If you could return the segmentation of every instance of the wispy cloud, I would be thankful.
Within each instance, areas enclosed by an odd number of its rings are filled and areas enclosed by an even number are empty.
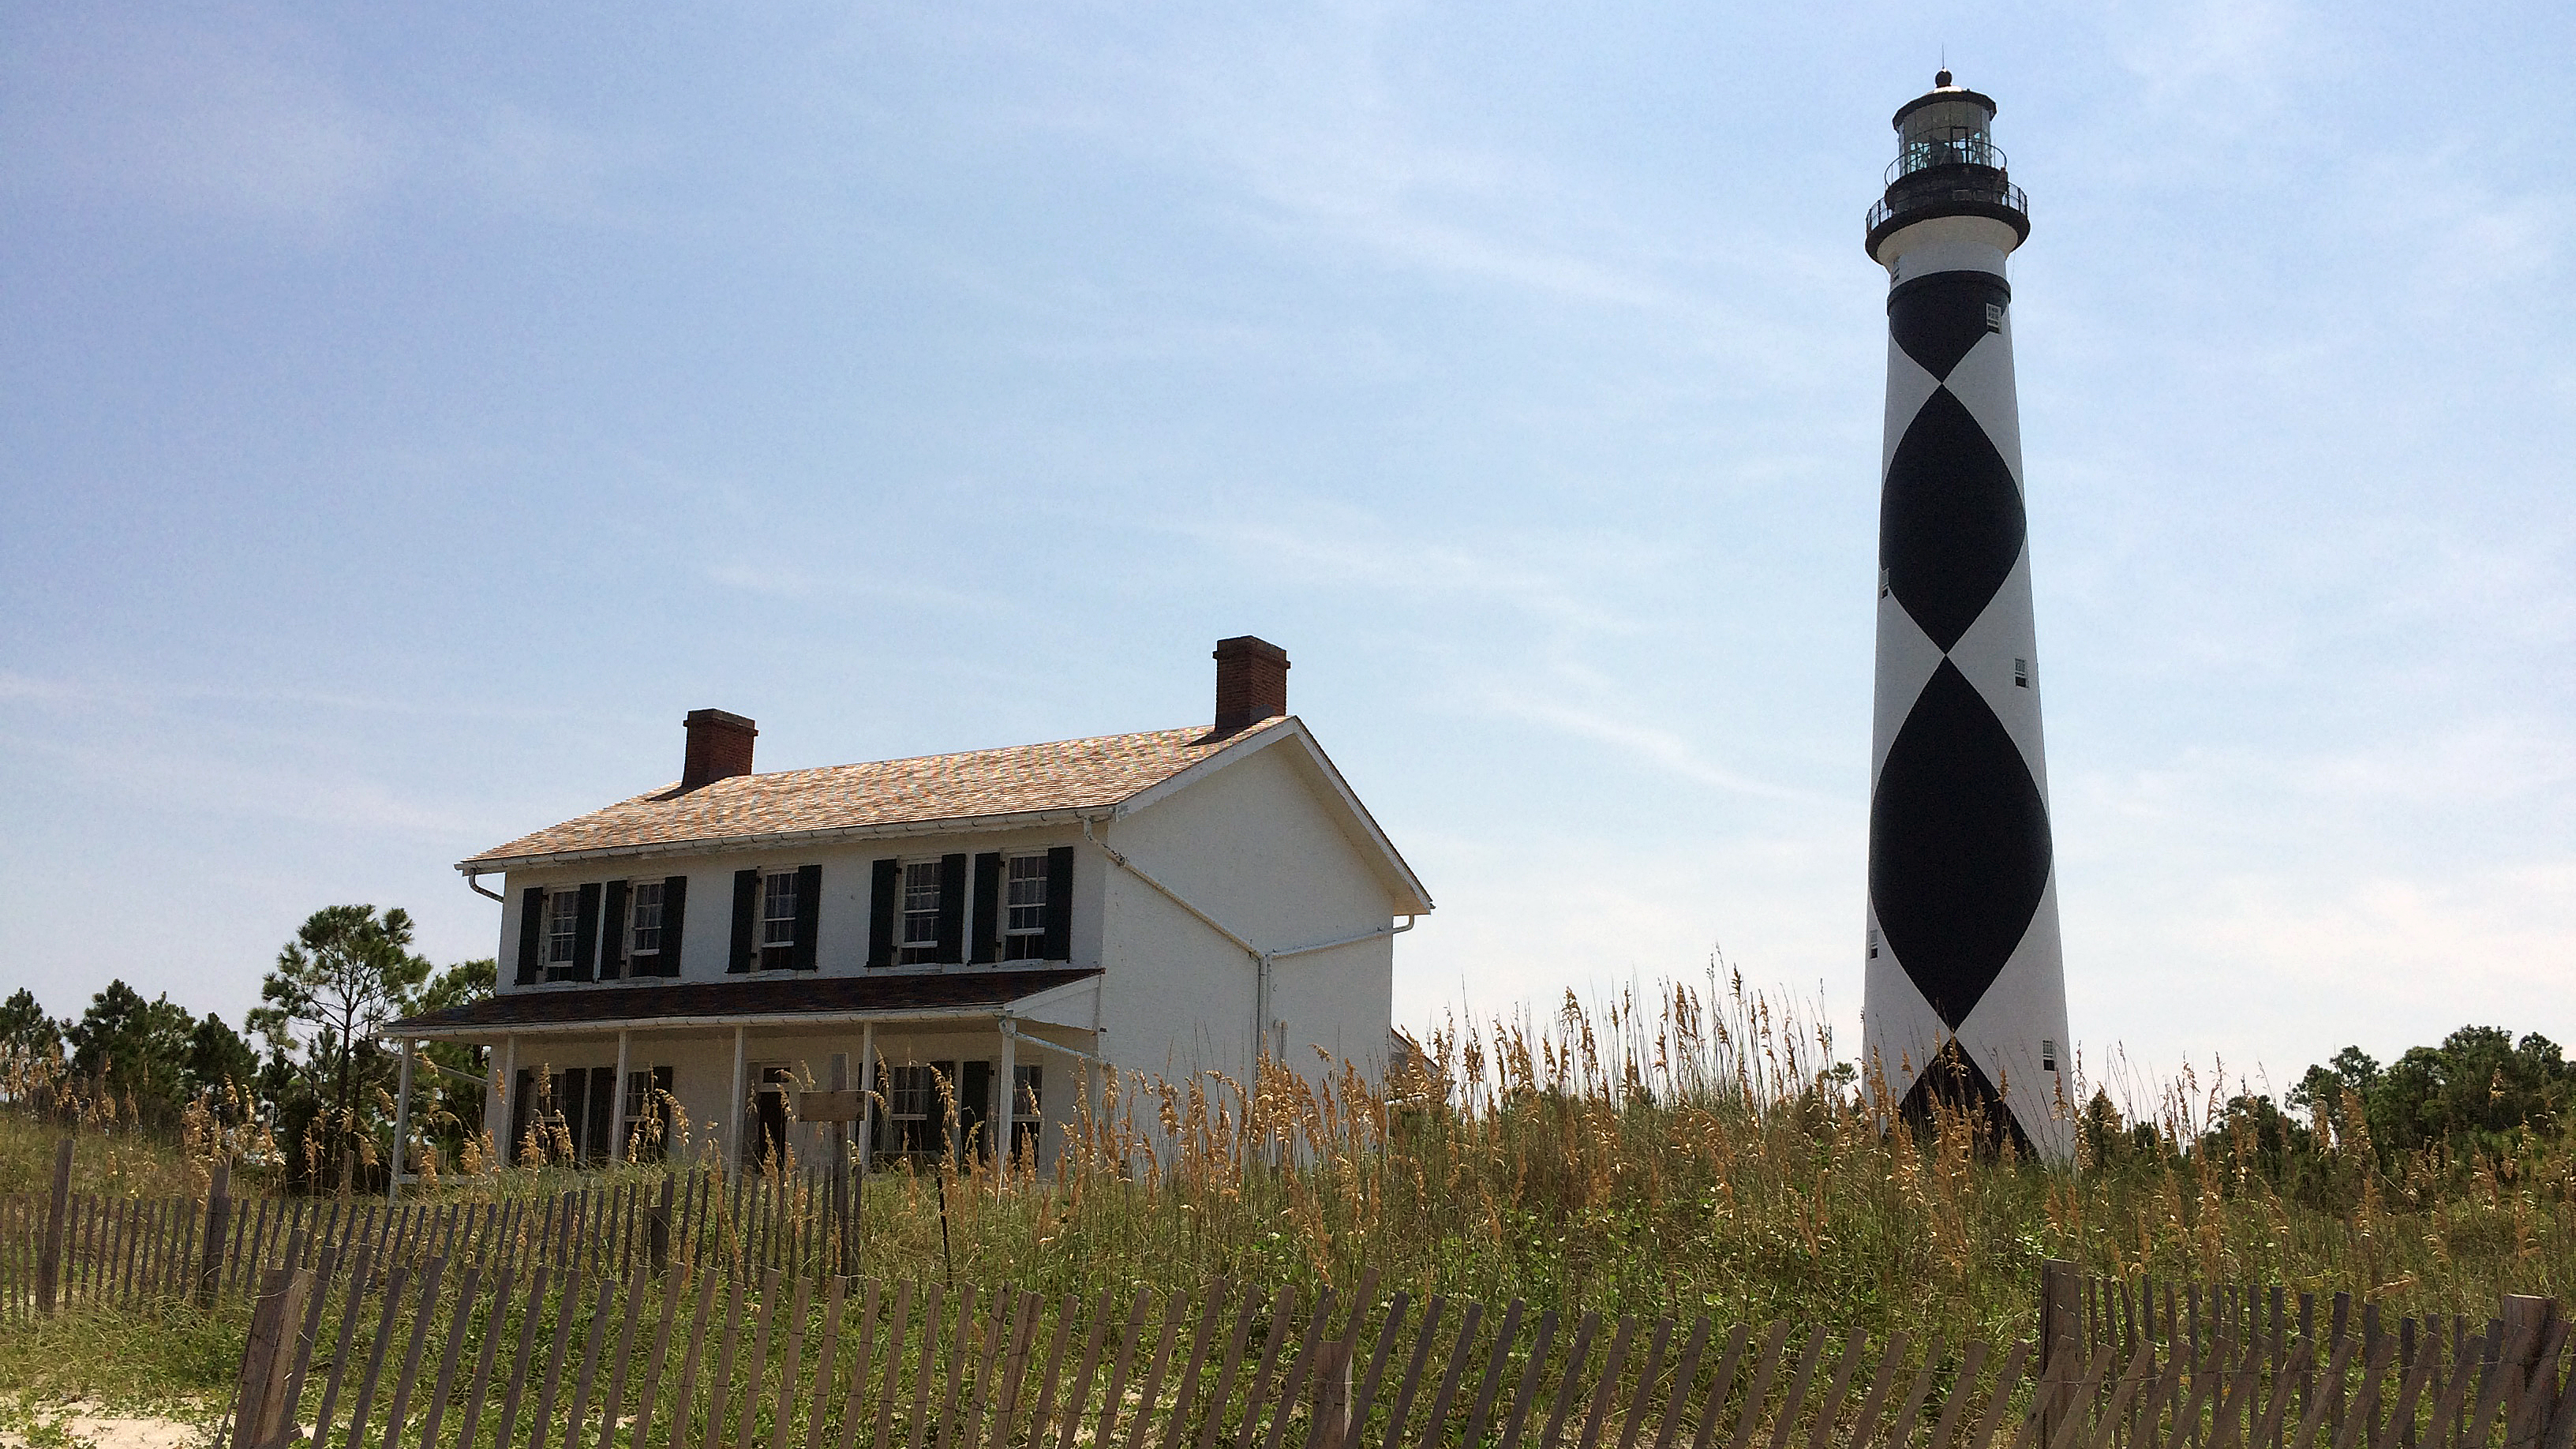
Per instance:
[[[389,187],[408,143],[393,118],[358,101],[336,77],[325,47],[307,32],[281,24],[220,24],[184,12],[136,10],[120,21],[43,31],[15,50],[5,69],[14,96],[8,148],[19,158],[10,169],[57,184],[116,190],[180,209],[270,221],[315,238],[337,235],[357,210]]]
[[[1820,796],[1750,776],[1709,761],[1683,732],[1557,695],[1494,687],[1480,693],[1477,701],[1493,713],[1534,723],[1614,749],[1678,779],[1735,794],[1780,801],[1815,803]]]

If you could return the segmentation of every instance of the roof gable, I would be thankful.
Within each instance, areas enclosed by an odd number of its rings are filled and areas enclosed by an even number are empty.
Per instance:
[[[1196,762],[1118,803],[1111,813],[1113,819],[1135,814],[1204,778],[1263,751],[1275,748],[1287,751],[1295,763],[1295,773],[1325,804],[1351,846],[1369,865],[1396,903],[1397,913],[1423,913],[1433,909],[1426,888],[1300,719],[1290,716],[1276,728],[1265,727],[1255,739],[1248,731],[1239,748],[1229,748]]]

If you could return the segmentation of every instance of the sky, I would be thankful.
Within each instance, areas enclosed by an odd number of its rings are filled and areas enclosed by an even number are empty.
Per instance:
[[[450,868],[474,851],[675,778],[688,708],[752,715],[769,770],[1179,725],[1208,717],[1215,638],[1253,632],[1287,648],[1299,712],[1429,886],[1438,907],[1398,950],[1398,1020],[1504,1013],[1727,965],[1858,1039],[1885,277],[1860,248],[1903,104],[1943,61],[1987,95],[2035,226],[2012,275],[2048,755],[2073,1030],[2090,1066],[2286,1081],[2347,1042],[2385,1057],[2474,1021],[2576,1042],[2576,361],[2573,11],[2559,4],[1585,5],[951,3],[928,5],[12,6],[0,12],[0,983],[71,1015],[112,977],[237,1020],[296,924],[327,903],[404,906],[435,961],[493,954],[499,913]]]

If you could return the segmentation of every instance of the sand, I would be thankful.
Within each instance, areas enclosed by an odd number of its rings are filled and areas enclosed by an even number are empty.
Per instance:
[[[99,1449],[197,1449],[212,1442],[212,1434],[198,1425],[170,1418],[112,1414],[96,1402],[75,1401],[36,1410],[40,1422],[69,1436],[75,1443]],[[29,1441],[23,1433],[0,1429],[0,1449],[26,1449]]]

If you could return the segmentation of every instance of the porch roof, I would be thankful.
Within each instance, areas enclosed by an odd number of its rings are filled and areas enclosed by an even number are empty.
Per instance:
[[[465,1005],[400,1019],[382,1028],[381,1036],[398,1039],[430,1039],[597,1030],[649,1030],[746,1024],[787,1025],[841,1021],[992,1015],[1019,1001],[1099,978],[1100,969],[1050,968],[783,978],[775,973],[724,981],[514,991]]]

